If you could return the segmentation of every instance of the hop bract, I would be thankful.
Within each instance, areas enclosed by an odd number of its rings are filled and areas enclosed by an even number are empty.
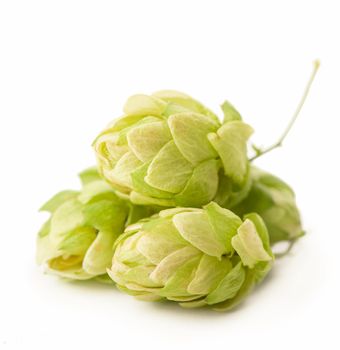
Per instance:
[[[51,216],[39,232],[37,242],[37,260],[39,264],[46,264],[48,271],[72,279],[88,279],[106,274],[106,270],[111,264],[114,240],[124,231],[125,226],[151,213],[149,209],[132,205],[116,196],[108,184],[99,178],[97,171],[93,169],[89,169],[80,174],[83,187],[81,191],[64,191],[57,194],[43,206],[41,210],[50,212]]]
[[[297,238],[304,234],[301,222],[300,214],[296,204],[295,195],[290,186],[277,177],[256,167],[252,167],[250,172],[251,184],[251,188],[247,196],[242,202],[232,209],[239,215],[243,215],[251,211],[257,212],[263,219],[268,229],[271,244],[284,240],[292,240]]]
[[[120,289],[143,300],[153,300],[166,299],[176,301],[185,307],[211,306],[217,310],[225,310],[231,308],[242,300],[256,283],[260,281],[271,268],[273,259],[266,228],[261,218],[256,214],[249,214],[245,216],[243,221],[229,210],[222,208],[212,201],[202,209],[182,208],[165,209],[155,216],[141,221],[128,227],[123,235],[116,241],[112,267],[108,272],[110,276],[117,284]]]
[[[144,95],[135,95],[129,98],[124,107],[124,115],[106,128],[95,140],[94,147],[97,156],[99,170],[105,179],[115,187],[121,195],[128,197],[133,203],[146,205],[151,204],[163,206],[186,206],[199,207],[215,199],[219,204],[228,206],[244,198],[247,181],[248,163],[246,152],[246,143],[252,132],[252,128],[243,122],[238,112],[226,101],[222,106],[224,113],[224,120],[222,124],[215,115],[200,103],[185,94],[174,91],[160,91],[150,96]]]

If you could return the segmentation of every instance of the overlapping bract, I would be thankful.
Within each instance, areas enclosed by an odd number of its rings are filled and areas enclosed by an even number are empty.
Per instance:
[[[214,200],[220,204],[229,206],[238,202],[245,196],[248,188],[248,161],[246,153],[246,143],[253,129],[243,122],[238,112],[227,101],[221,106],[225,116],[223,123],[209,110],[200,103],[185,94],[174,91],[160,91],[150,96],[144,95],[135,95],[129,98],[124,108],[124,116],[113,122],[95,139],[94,146],[97,157],[99,170],[103,177],[118,190],[120,194],[130,199],[133,203],[145,205],[200,207]]]
[[[105,277],[107,268],[111,265],[114,241],[124,230],[125,226],[151,214],[151,210],[146,207],[134,206],[118,197],[107,183],[100,178],[96,170],[92,168],[80,173],[83,187],[81,191],[64,191],[57,194],[44,205],[41,210],[50,212],[50,217],[39,232],[37,242],[37,260],[39,264],[47,264],[47,271],[72,279],[88,279],[99,276]]]
[[[237,305],[270,270],[274,260],[270,245],[282,240],[294,240],[303,234],[301,221],[293,190],[280,179],[250,165],[247,155],[247,142],[252,132],[251,127],[243,122],[241,116],[228,101],[221,105],[225,120],[221,123],[216,115],[196,100],[180,92],[165,90],[150,95],[135,95],[129,98],[124,108],[124,115],[109,125],[96,139],[94,145],[100,176],[94,167],[80,174],[83,186],[81,191],[62,191],[41,207],[52,214],[39,233],[37,243],[37,261],[47,266],[48,271],[72,279],[99,279],[103,281],[114,281],[121,290],[143,300],[173,300],[188,308],[208,306],[218,310],[227,310]],[[168,208],[152,216],[163,207]]]
[[[108,272],[120,289],[143,300],[154,300],[165,299],[177,301],[184,307],[197,307],[209,305],[218,310],[225,310],[234,306],[242,300],[256,283],[262,279],[272,266],[273,256],[270,247],[268,234],[262,219],[256,214],[249,214],[245,216],[243,221],[231,211],[222,208],[212,201],[202,209],[182,208],[167,209],[152,217],[141,221],[128,227],[123,235],[118,238],[111,268]]]
[[[295,195],[293,191],[289,185],[277,177],[255,167],[251,167],[250,175],[251,183],[251,188],[246,198],[235,207],[231,209],[240,216],[250,212],[256,212],[262,217],[268,229],[271,244],[284,240],[293,240],[304,234],[301,222],[300,214],[296,204]]]

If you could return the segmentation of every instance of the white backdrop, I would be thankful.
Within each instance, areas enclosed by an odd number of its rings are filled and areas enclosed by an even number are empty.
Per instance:
[[[186,1],[182,0],[160,1],[25,1],[0,1],[0,86],[1,218],[0,263],[1,273],[0,348],[7,349],[95,349],[124,348],[152,349],[195,348],[282,349],[304,347],[339,348],[338,331],[340,306],[339,239],[339,131],[340,25],[337,1]],[[184,310],[172,304],[156,304],[140,302],[109,287],[92,283],[67,283],[51,276],[44,275],[34,262],[36,232],[46,217],[36,211],[44,201],[59,190],[79,187],[76,173],[95,162],[90,142],[113,117],[120,115],[123,103],[129,95],[170,88],[189,93],[217,112],[222,101],[227,98],[239,109],[245,120],[255,127],[254,144],[269,145],[279,137],[293,112],[312,69],[312,60],[320,58],[321,68],[301,115],[283,147],[258,160],[257,164],[280,175],[294,187],[308,234],[297,243],[290,255],[278,261],[267,281],[238,309],[230,313],[221,314],[206,310]]]

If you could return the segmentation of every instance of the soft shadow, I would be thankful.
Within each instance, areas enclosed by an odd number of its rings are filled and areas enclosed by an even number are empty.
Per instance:
[[[143,304],[146,308],[150,308],[150,311],[154,312],[158,312],[162,314],[167,314],[185,317],[201,317],[217,319],[227,317],[234,314],[237,310],[238,314],[241,309],[246,309],[246,300],[232,309],[224,312],[215,311],[210,307],[203,307],[190,309],[181,307],[177,302],[165,300],[154,302],[152,302],[137,300],[132,296],[126,296],[130,299],[133,299],[137,302]],[[124,294],[113,284],[100,283],[100,282],[93,280],[80,281],[61,279],[62,283],[70,288],[85,291],[90,293],[95,292],[100,292],[105,294],[110,293]]]
[[[166,300],[155,302],[137,301],[143,304],[145,308],[150,308],[150,312],[156,312],[162,315],[170,314],[170,316],[174,315],[186,318],[200,318],[202,317],[211,319],[232,318],[236,312],[238,316],[242,316],[242,312],[247,310],[248,308],[255,299],[251,298],[250,302],[248,296],[241,303],[230,310],[222,312],[218,311],[214,311],[211,307],[205,307],[188,309],[182,307],[176,302],[168,301]],[[46,274],[46,278],[54,279],[65,286],[73,290],[78,290],[85,294],[100,293],[103,295],[120,295],[124,294],[112,283],[104,283],[97,280],[86,280],[84,281],[70,280]],[[278,259],[278,260],[274,267],[268,274],[264,280],[251,291],[250,295],[258,295],[264,292],[270,284],[277,280],[282,273],[284,273],[287,261],[283,260],[288,260],[295,254],[289,253],[283,258]],[[135,299],[131,296],[126,296],[131,299]]]
[[[198,308],[184,308],[180,306],[177,302],[175,302],[164,300],[165,301],[154,302],[150,302],[149,304],[153,311],[158,311],[162,313],[166,312],[172,314],[180,315],[184,317],[190,316],[191,317],[206,317],[216,319],[224,318],[229,317],[236,312],[240,315],[240,311],[247,308],[246,303],[246,299],[238,305],[232,309],[227,311],[216,311],[212,308],[207,306]]]
[[[73,289],[83,290],[90,291],[99,291],[105,293],[120,293],[120,292],[112,282],[112,284],[100,282],[95,280],[83,280],[85,281],[77,280],[71,280],[60,278],[59,278],[61,283],[62,283],[66,286],[68,286]],[[57,275],[54,277],[58,279]]]

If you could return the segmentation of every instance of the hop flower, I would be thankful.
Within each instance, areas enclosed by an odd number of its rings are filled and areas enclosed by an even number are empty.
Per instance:
[[[150,215],[151,210],[145,207],[134,206],[119,198],[105,181],[101,180],[96,170],[92,168],[80,173],[83,187],[81,191],[64,191],[57,194],[44,205],[41,210],[50,212],[51,216],[39,232],[37,242],[37,263],[47,265],[47,271],[72,279],[88,279],[99,276],[105,279],[106,270],[111,264],[114,240],[124,231],[125,225],[132,223],[143,217]]]
[[[124,116],[112,123],[97,138],[94,143],[99,169],[104,178],[118,190],[120,194],[130,199],[133,203],[146,205],[199,207],[213,200],[226,206],[234,204],[246,195],[248,167],[246,143],[252,132],[252,128],[243,122],[238,112],[227,101],[221,106],[224,113],[224,120],[222,124],[214,114],[200,103],[185,94],[174,91],[160,91],[150,96],[144,95],[135,95],[129,98],[124,108]]]
[[[183,307],[197,307],[209,305],[218,310],[225,310],[234,306],[242,300],[256,283],[260,281],[272,267],[273,257],[270,247],[267,230],[261,218],[256,214],[249,214],[245,216],[243,221],[229,210],[222,208],[212,201],[202,209],[184,208],[167,209],[150,218],[144,219],[137,223],[128,227],[123,235],[119,237],[115,244],[115,250],[111,268],[108,272],[109,276],[115,281],[120,289],[143,300],[158,300],[163,298],[179,302]]]
[[[264,220],[270,236],[270,242],[273,243],[284,240],[292,240],[301,236],[304,232],[302,228],[300,214],[295,201],[295,195],[290,186],[276,176],[252,166],[250,173],[251,183],[251,188],[246,198],[235,207],[231,209],[241,216],[251,211],[257,212]]]

